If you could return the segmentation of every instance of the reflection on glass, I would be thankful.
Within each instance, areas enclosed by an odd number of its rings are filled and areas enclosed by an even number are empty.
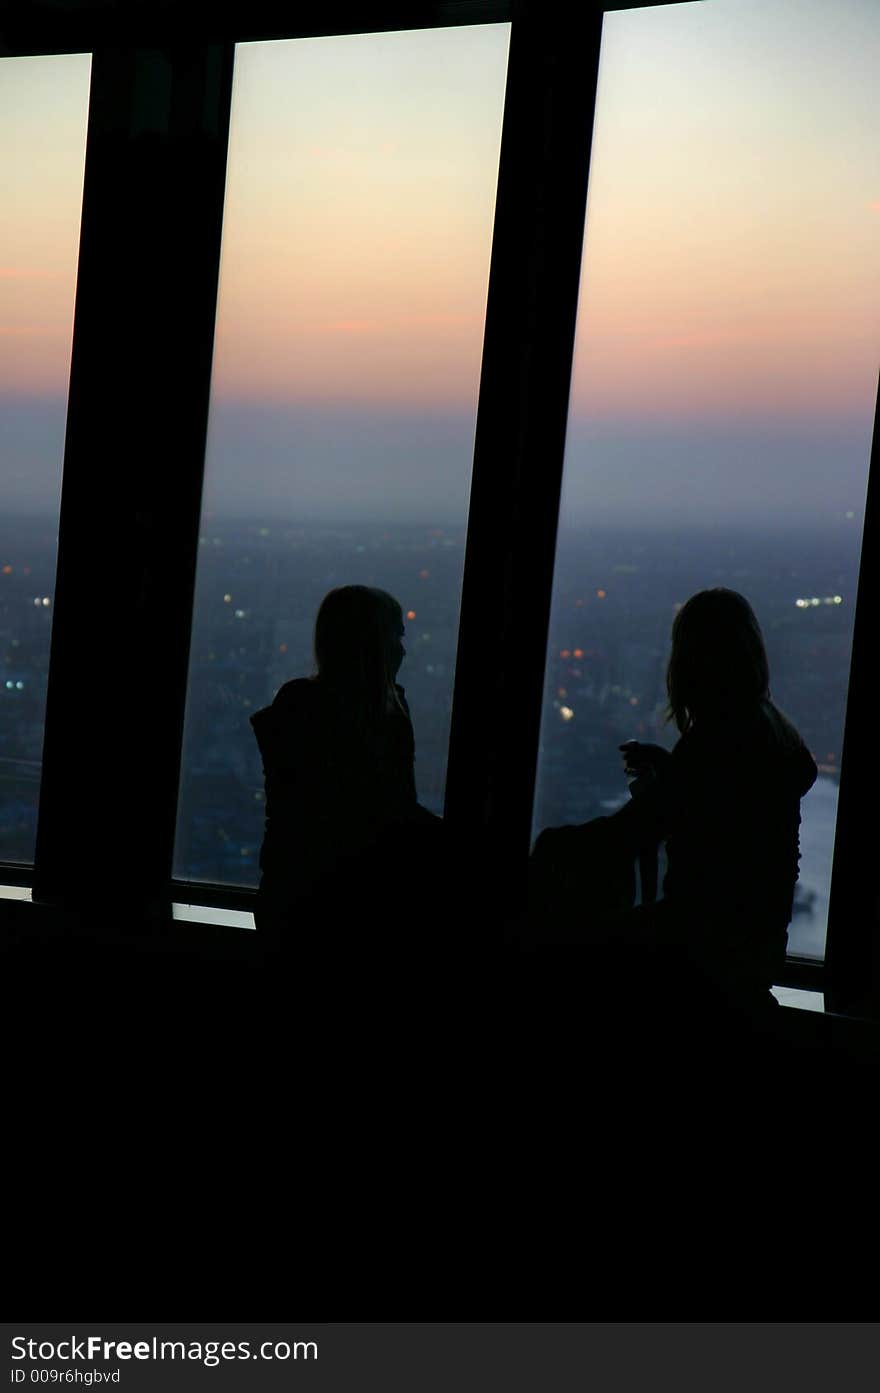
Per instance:
[[[631,736],[672,746],[678,733],[664,721],[665,671],[674,608],[699,589],[722,584],[747,595],[765,631],[774,699],[799,727],[820,768],[820,779],[802,803],[802,863],[788,951],[823,956],[840,758],[880,342],[880,163],[878,159],[880,11],[866,0],[843,0],[832,9],[812,0],[717,0],[712,4],[609,13],[605,15],[535,811],[534,829],[608,813],[628,797],[616,746]]]
[[[0,182],[4,194],[0,232],[0,460],[3,492],[0,513],[0,654],[0,861],[31,863],[34,855],[56,559],[59,506],[82,199],[91,55],[0,58]]]
[[[406,659],[400,674],[413,715],[418,796],[432,811],[442,810],[468,499],[510,26],[483,26],[238,45],[236,60],[205,486],[175,867],[177,877],[254,886],[263,824],[262,767],[248,719],[286,680],[312,673],[312,626],[327,589],[351,582],[379,586],[398,597],[406,615]]]

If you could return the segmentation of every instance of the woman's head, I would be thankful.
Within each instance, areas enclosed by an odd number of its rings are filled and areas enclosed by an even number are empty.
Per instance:
[[[769,668],[760,626],[748,601],[740,593],[720,587],[699,592],[690,598],[677,613],[672,627],[672,649],[667,670],[668,718],[674,720],[680,732],[687,730],[699,716],[738,709],[769,698]]]
[[[347,689],[377,715],[384,711],[389,700],[396,704],[395,679],[405,653],[402,642],[404,633],[403,614],[399,604],[390,594],[378,589],[357,585],[348,585],[331,590],[322,601],[316,620],[314,640],[315,657],[319,675],[340,688]]]

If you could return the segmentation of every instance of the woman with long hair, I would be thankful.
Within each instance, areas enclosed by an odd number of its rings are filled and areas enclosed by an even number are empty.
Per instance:
[[[356,920],[393,902],[395,839],[412,827],[439,821],[417,803],[414,775],[414,736],[404,690],[395,680],[405,654],[403,613],[398,602],[383,590],[349,584],[328,592],[319,608],[314,631],[315,675],[283,684],[270,706],[250,717],[263,759],[266,796],[265,834],[261,851],[257,926],[276,939],[292,932],[299,947],[318,940],[333,924],[355,934]]]
[[[715,985],[742,1004],[765,1002],[784,962],[799,860],[800,800],[816,780],[817,767],[799,734],[770,698],[768,661],[760,627],[751,606],[741,594],[721,587],[695,593],[675,615],[667,673],[668,719],[674,721],[680,736],[673,750],[631,741],[622,746],[626,773],[634,778],[631,801],[610,819],[615,837],[634,855],[666,841],[667,867],[659,903],[640,906],[623,920],[623,935],[637,940],[676,943]]]

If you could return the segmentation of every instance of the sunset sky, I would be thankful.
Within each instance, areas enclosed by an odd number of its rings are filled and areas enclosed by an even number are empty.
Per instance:
[[[709,418],[732,410],[759,417],[796,414],[844,416],[862,410],[876,392],[880,340],[880,11],[873,0],[713,0],[606,16],[590,186],[575,392],[578,412]]]
[[[473,410],[479,370],[510,26],[490,26],[242,45],[237,49],[214,381],[219,396],[284,403],[294,399]]]
[[[53,395],[67,392],[84,165],[86,125],[91,62],[90,55],[61,56],[0,60],[0,174],[3,196],[0,224],[0,395]]]
[[[805,519],[862,507],[880,354],[880,9],[870,0],[706,0],[605,16],[566,471],[565,508],[570,516],[624,514],[634,495],[662,510],[674,495],[700,499],[699,516],[733,508],[749,516],[790,502]],[[452,29],[241,45],[237,49],[207,471],[207,506],[226,511],[262,505],[291,512],[338,510],[339,500],[360,512],[465,517],[478,386],[509,32],[505,24]],[[57,458],[39,465],[39,433],[66,392],[89,70],[89,57],[0,60],[0,164],[7,196],[0,231],[0,389],[14,441],[3,463],[13,502],[34,472],[59,475]],[[35,399],[55,401],[39,424],[28,416]]]

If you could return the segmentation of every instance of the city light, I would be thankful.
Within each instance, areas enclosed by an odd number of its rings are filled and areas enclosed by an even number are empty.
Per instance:
[[[584,656],[584,650],[576,647],[573,651],[573,655],[575,659],[582,659]]]
[[[406,613],[407,620],[415,620],[416,616],[416,612],[413,610],[408,610]]]
[[[602,589],[598,589],[596,593],[598,598],[602,599],[606,598],[607,594],[606,590]]]
[[[842,603],[842,597],[838,595],[822,597],[813,597],[808,598],[800,597],[795,600],[795,606],[802,609],[821,606],[838,605]]]
[[[49,606],[51,602],[49,597],[42,597],[42,606],[47,607]]]
[[[224,594],[223,599],[225,603],[230,603],[232,599],[231,594],[226,593],[228,594]]]
[[[574,713],[573,709],[567,706],[560,706],[560,715],[563,720],[567,722],[573,718]]]

